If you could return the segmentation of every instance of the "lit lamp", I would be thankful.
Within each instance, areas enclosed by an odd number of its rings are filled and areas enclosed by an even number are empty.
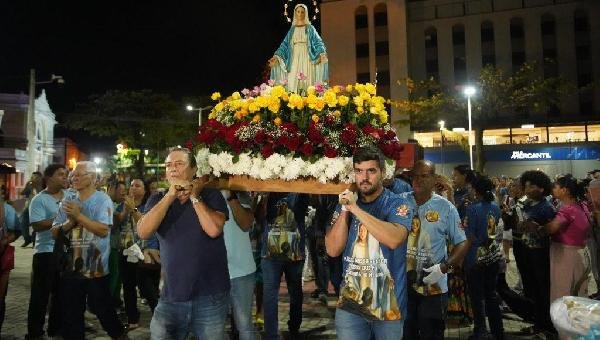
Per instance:
[[[202,123],[202,112],[205,110],[211,109],[214,107],[212,106],[207,106],[199,108],[195,108],[191,105],[189,103],[186,107],[186,110],[189,111],[198,111],[199,113],[198,119],[199,125],[199,127]]]
[[[473,169],[473,152],[471,135],[472,131],[472,117],[471,98],[476,92],[476,91],[475,87],[471,86],[466,86],[462,89],[464,94],[467,98],[468,110],[468,139],[469,151],[470,167],[472,171]]]

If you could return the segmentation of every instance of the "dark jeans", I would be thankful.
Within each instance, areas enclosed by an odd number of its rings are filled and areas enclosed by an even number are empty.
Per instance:
[[[515,239],[513,241],[513,252],[517,268],[520,274],[523,287],[523,293],[527,298],[531,299],[534,293],[535,287],[532,287],[532,282],[529,275],[531,266],[526,254],[526,248],[521,240]],[[533,314],[533,310],[530,310],[531,314]]]
[[[103,328],[111,338],[117,338],[124,334],[124,329],[116,314],[114,307],[110,298],[109,281],[108,276],[90,279],[86,278],[62,278],[60,282],[59,295],[63,315],[61,333],[62,337],[66,340],[77,340],[84,339],[84,313],[86,309],[86,300],[90,310],[97,316]]]
[[[511,289],[508,285],[506,281],[506,277],[505,273],[500,273],[498,277],[496,289],[502,300],[507,304],[511,311],[523,319],[528,322],[533,322],[532,310],[533,312],[533,304],[531,300],[517,293]]]
[[[160,266],[153,267],[142,265],[138,266],[138,287],[141,297],[147,300],[149,307],[153,313],[158,303],[159,297],[159,287],[160,277],[161,271]]]
[[[60,320],[59,305],[57,298],[59,279],[59,275],[56,258],[52,252],[47,253],[40,253],[34,254],[32,264],[31,291],[28,313],[28,338],[40,337],[44,335],[44,326],[48,303],[49,303],[49,308],[48,327],[47,332],[50,337],[55,336],[60,326]]]
[[[281,277],[284,272],[290,299],[288,329],[292,332],[298,332],[302,321],[302,303],[303,299],[302,284],[302,273],[304,261],[286,261],[262,258],[263,284],[263,291],[265,331],[265,335],[266,339],[278,339],[278,300]]]
[[[486,314],[489,321],[491,332],[495,339],[499,340],[504,338],[503,331],[502,317],[499,305],[500,303],[496,290],[497,280],[499,272],[499,263],[495,262],[488,265],[476,265],[467,270],[466,274],[468,290],[472,305],[474,316],[474,339],[485,339],[487,335]]]
[[[123,298],[125,310],[129,324],[137,324],[139,321],[140,313],[137,307],[137,272],[138,264],[127,262],[127,257],[120,254],[120,262],[121,276],[123,287]]]
[[[405,339],[422,339],[420,340],[440,339],[444,339],[445,323],[447,315],[448,297],[447,293],[435,295],[427,296],[422,295],[416,292],[410,287],[408,287],[408,310],[404,325],[404,335]]]
[[[308,247],[311,258],[313,271],[315,276],[316,291],[319,293],[327,294],[328,290],[329,274],[329,269],[327,256],[324,245],[324,236],[316,233],[310,228],[308,236]]]
[[[554,328],[550,316],[550,271],[549,250],[548,246],[543,248],[525,248],[524,252],[529,267],[522,274],[524,289],[525,291],[525,282],[527,282],[531,296],[528,296],[533,302],[534,325],[539,329],[553,332]]]

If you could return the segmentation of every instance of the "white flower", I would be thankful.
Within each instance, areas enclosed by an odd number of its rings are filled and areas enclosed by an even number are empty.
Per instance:
[[[203,148],[198,150],[198,152],[196,156],[196,160],[198,169],[197,172],[197,176],[201,176],[210,174],[212,170],[209,161],[209,149],[207,148]]]

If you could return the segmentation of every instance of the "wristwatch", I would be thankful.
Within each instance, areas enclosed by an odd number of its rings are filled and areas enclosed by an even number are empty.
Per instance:
[[[447,273],[448,273],[452,272],[455,268],[455,266],[449,263],[445,260],[444,259],[441,263],[441,264],[445,264],[447,268]]]
[[[196,197],[191,197],[190,199],[192,203],[192,205],[193,205],[200,202],[200,201],[201,200]]]

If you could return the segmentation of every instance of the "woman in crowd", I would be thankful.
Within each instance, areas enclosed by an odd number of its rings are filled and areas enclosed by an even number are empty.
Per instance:
[[[6,187],[2,186],[0,194],[0,280],[0,333],[5,316],[6,306],[6,299],[10,272],[14,267],[14,256],[15,248],[11,244],[19,236],[18,228],[20,227],[15,209],[7,202]]]
[[[527,228],[531,231],[536,231],[543,234],[550,234],[552,242],[550,248],[550,302],[567,295],[580,296],[587,296],[588,276],[590,272],[590,263],[589,254],[585,248],[590,225],[587,209],[584,205],[585,191],[583,185],[570,175],[560,176],[555,182],[552,193],[553,197],[560,201],[560,207],[555,217],[545,225],[539,225],[534,222],[528,223]]]
[[[497,233],[496,227],[500,218],[500,210],[495,200],[494,192],[495,188],[491,180],[484,176],[479,176],[472,184],[475,195],[475,201],[468,206],[464,221],[465,231],[470,243],[470,247],[464,262],[468,286],[468,290],[472,305],[474,317],[474,326],[473,339],[488,339],[486,320],[487,316],[492,334],[496,340],[504,339],[502,319],[496,288],[497,281],[500,269],[500,262],[503,258],[499,243],[496,239]]]

